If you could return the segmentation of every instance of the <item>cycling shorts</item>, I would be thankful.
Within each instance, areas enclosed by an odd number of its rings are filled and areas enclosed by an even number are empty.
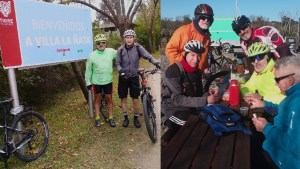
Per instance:
[[[128,90],[129,88],[130,96],[131,98],[136,99],[139,97],[140,93],[140,87],[139,80],[139,76],[130,77],[127,79],[120,76],[119,75],[118,92],[119,98],[126,98],[128,94]]]
[[[93,88],[94,94],[112,94],[112,83],[108,83],[110,84],[102,85],[93,85]]]

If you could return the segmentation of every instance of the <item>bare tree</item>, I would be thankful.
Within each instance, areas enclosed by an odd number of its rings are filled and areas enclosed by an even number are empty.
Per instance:
[[[132,28],[133,23],[133,19],[136,13],[142,2],[142,0],[131,0],[127,12],[125,6],[125,1],[127,0],[102,0],[102,3],[99,4],[99,7],[95,6],[93,2],[96,2],[93,0],[62,0],[60,1],[66,4],[67,4],[72,2],[82,4],[93,9],[97,12],[106,17],[113,23],[120,32],[120,36],[122,36],[125,30],[129,28]],[[101,8],[100,4],[104,4],[105,9]],[[96,1],[99,2],[99,1],[100,0]]]

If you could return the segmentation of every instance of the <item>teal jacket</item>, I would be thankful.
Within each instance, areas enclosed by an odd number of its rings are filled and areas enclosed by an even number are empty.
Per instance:
[[[263,144],[263,148],[268,152],[275,163],[282,169],[300,169],[300,103],[300,83],[297,84],[289,88],[286,92],[286,97],[278,106],[278,115],[274,119],[274,124],[269,123],[264,127],[263,132],[266,138]],[[272,103],[268,103],[268,106],[271,106]],[[276,107],[275,105],[272,107]]]
[[[267,101],[277,104],[279,104],[285,97],[281,92],[279,88],[275,85],[274,74],[274,66],[275,62],[271,59],[268,64],[267,66],[262,72],[258,73],[254,72],[251,77],[245,84],[241,86],[241,92],[243,97],[246,93],[256,93],[256,90],[262,97],[263,95],[264,100]]]
[[[117,51],[115,49],[111,48],[105,48],[105,50],[103,51],[96,50],[90,54],[87,60],[86,65],[85,78],[86,84],[87,86],[92,84],[99,85],[105,85],[111,83],[113,78],[112,71],[113,73],[113,61],[116,57],[116,55]]]

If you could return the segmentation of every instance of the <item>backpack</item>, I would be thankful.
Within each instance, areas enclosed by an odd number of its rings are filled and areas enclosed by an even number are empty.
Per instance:
[[[241,131],[245,133],[245,134],[252,135],[251,131],[247,129],[242,125],[240,120],[241,118],[238,114],[229,108],[223,105],[219,104],[210,104],[212,105],[207,105],[196,109],[200,110],[199,111],[199,116],[211,127],[214,132],[215,136],[222,136],[223,133],[226,132]]]

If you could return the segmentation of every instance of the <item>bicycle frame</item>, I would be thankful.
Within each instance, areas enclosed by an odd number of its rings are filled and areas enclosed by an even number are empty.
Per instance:
[[[0,128],[4,128],[4,146],[0,151],[1,160],[5,162],[5,166],[7,162],[7,161],[12,153],[17,149],[19,149],[26,143],[31,140],[26,141],[25,143],[20,145],[16,148],[13,148],[12,143],[9,143],[8,136],[8,131],[10,130],[14,130],[18,132],[16,133],[25,133],[30,134],[27,132],[21,131],[15,128],[13,128],[7,125],[7,113],[9,112],[7,107],[5,105],[1,105],[3,110],[4,116],[4,122],[3,126],[1,125],[0,124]],[[11,103],[13,99],[11,99],[7,102]],[[24,142],[25,140],[22,140],[22,144]],[[20,112],[21,114],[24,110],[21,112]],[[26,110],[28,110],[27,108]]]
[[[230,66],[227,68],[234,69],[235,69],[236,61],[237,58],[234,55],[231,59],[231,56],[230,58],[224,55],[224,53],[232,53],[233,51],[233,50],[230,44],[226,43],[223,44],[221,41],[221,37],[218,41],[218,46],[216,46],[212,47],[215,52],[214,53],[218,56],[220,57],[216,58],[215,58],[212,52],[209,53],[209,58],[208,56],[209,64],[209,68],[210,72],[214,74],[218,72],[225,66]],[[227,63],[229,65],[224,65]]]

